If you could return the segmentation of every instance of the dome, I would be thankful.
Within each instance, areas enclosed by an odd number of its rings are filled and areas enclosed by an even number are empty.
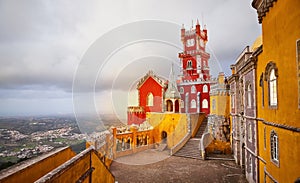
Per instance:
[[[251,52],[253,52],[259,47],[262,45],[262,35],[261,35],[259,36],[258,36],[254,42],[251,47]]]

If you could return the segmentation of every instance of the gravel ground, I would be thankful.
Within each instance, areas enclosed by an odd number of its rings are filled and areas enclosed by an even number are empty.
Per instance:
[[[248,183],[244,176],[240,167],[236,165],[234,161],[214,160],[199,160],[173,156],[168,156],[167,151],[161,152],[152,149],[143,152],[119,158],[113,162],[110,169],[115,178],[116,182],[121,183],[125,183],[129,182],[132,183],[137,182],[141,183],[154,182],[168,182],[172,183],[176,182],[180,183],[184,182],[222,183]]]

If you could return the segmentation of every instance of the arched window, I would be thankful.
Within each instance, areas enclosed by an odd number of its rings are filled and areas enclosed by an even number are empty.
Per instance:
[[[248,125],[248,141],[252,142],[252,127],[250,122]]]
[[[271,156],[272,160],[276,162],[277,164],[279,160],[279,149],[278,140],[278,136],[276,132],[275,131],[271,131],[270,143],[271,145]]]
[[[196,88],[193,84],[193,86],[191,86],[191,93],[196,93]]]
[[[273,62],[269,62],[266,67],[265,72],[265,79],[268,83],[268,98],[269,106],[272,107],[277,107],[278,104],[277,95],[278,97],[277,84],[278,70],[275,63]]]
[[[272,69],[270,73],[269,80],[269,100],[270,106],[277,106],[277,77],[275,75],[275,69]]]
[[[252,104],[251,105],[252,101],[252,95],[251,97],[252,92],[252,88],[251,84],[248,84],[247,89],[247,107],[250,108],[251,108]]]
[[[207,99],[204,99],[202,102],[202,108],[208,108],[208,103]]]
[[[148,93],[147,98],[147,106],[153,106],[153,95],[150,91],[150,93]]]
[[[196,108],[196,102],[194,98],[191,102],[191,108]]]
[[[189,60],[187,62],[187,68],[192,68],[192,62],[193,61]]]
[[[208,86],[207,85],[203,85],[203,93],[207,93],[208,91]]]
[[[180,94],[184,94],[184,88],[182,87],[180,87]]]

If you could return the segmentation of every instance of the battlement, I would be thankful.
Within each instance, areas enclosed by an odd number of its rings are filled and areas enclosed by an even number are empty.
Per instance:
[[[140,106],[130,106],[127,108],[127,112],[132,113],[144,113],[144,107]]]

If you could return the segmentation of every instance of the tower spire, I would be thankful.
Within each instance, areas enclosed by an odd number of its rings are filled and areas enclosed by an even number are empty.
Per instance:
[[[167,90],[165,94],[165,98],[180,98],[180,94],[177,88],[177,85],[173,69],[173,62],[171,66],[171,70],[170,72],[168,86]]]

